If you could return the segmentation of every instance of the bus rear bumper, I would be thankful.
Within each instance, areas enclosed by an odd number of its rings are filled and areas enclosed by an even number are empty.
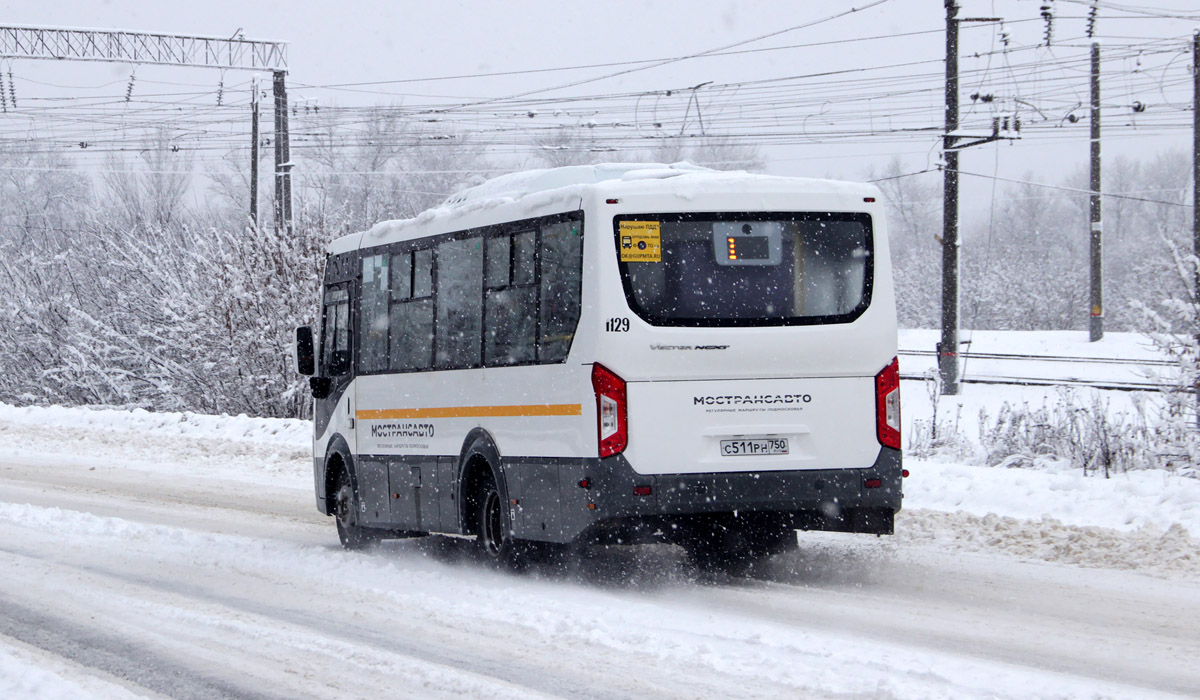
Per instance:
[[[561,532],[566,538],[585,541],[672,540],[674,531],[685,531],[699,523],[734,519],[769,527],[879,534],[892,534],[894,514],[900,510],[902,495],[902,458],[901,451],[883,447],[875,463],[868,468],[696,474],[638,475],[621,455],[576,466],[587,472],[578,475],[580,481],[587,481],[589,488],[563,492]],[[575,503],[581,496],[587,503]]]

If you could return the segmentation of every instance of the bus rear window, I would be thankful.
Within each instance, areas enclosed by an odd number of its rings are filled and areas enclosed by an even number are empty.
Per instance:
[[[615,238],[625,292],[632,310],[650,324],[685,326],[730,326],[841,323],[856,319],[869,305],[873,267],[870,215],[855,213],[722,213],[674,214],[623,215],[614,218]]]

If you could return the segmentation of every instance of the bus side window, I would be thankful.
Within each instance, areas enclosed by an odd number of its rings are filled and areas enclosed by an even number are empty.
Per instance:
[[[392,259],[392,273],[390,318],[390,369],[394,371],[427,370],[432,364],[434,317],[432,293],[432,270],[433,266],[432,249],[422,249],[395,254]]]
[[[535,276],[535,231],[526,231],[515,234],[502,234],[487,239],[487,269],[484,305],[484,358],[487,366],[501,366],[533,362],[536,358],[536,288],[533,283]]]
[[[388,257],[382,254],[362,258],[362,288],[359,336],[360,340],[359,370],[363,372],[372,372],[386,370],[388,362],[388,312],[389,276]]]
[[[482,308],[483,286],[483,238],[477,236],[443,242],[437,247],[436,302],[436,368],[449,369],[475,367],[481,365]]]
[[[322,349],[322,359],[323,376],[340,376],[349,372],[351,358],[349,320],[349,294],[346,287],[327,289],[325,296],[325,308],[323,316]]]
[[[564,360],[568,354],[580,314],[581,295],[582,239],[580,232],[580,223],[576,221],[567,221],[543,227],[541,236],[540,259],[541,282],[540,289],[539,326],[541,335],[539,341],[539,362],[558,362]]]

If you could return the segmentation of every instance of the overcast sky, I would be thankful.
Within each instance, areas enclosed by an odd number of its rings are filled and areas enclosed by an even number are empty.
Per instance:
[[[869,76],[927,75],[926,86],[937,86],[944,55],[944,9],[941,0],[769,2],[610,0],[601,3],[528,0],[450,2],[207,0],[200,2],[163,2],[159,0],[55,0],[51,2],[2,2],[4,23],[37,26],[105,28],[229,37],[240,29],[247,38],[289,42],[289,82],[294,101],[329,105],[450,103],[534,93],[541,97],[656,91],[656,102],[637,101],[638,118],[645,118],[649,109],[683,109],[691,95],[684,89],[705,82],[726,86],[824,72],[871,68]],[[1071,100],[1086,102],[1086,71],[1068,67],[1066,76],[1002,70],[1000,58],[973,55],[999,50],[1002,31],[1012,44],[1030,47],[1019,59],[1029,65],[1065,60],[1086,50],[1077,42],[1033,50],[1045,32],[1040,0],[963,0],[962,17],[1002,16],[1007,24],[964,27],[962,70],[983,69],[974,92],[1016,94],[1053,79],[1070,82],[1056,101],[1042,103],[1044,122],[1064,129],[1011,144],[981,146],[963,155],[963,167],[1015,177],[1031,172],[1051,182],[1087,162],[1086,122],[1067,123]],[[1117,6],[1154,7],[1154,14],[1200,16],[1200,3],[1171,0],[1103,2],[1097,29],[1107,44],[1129,44],[1167,37],[1179,38],[1171,51],[1129,57],[1113,65],[1113,93],[1151,105],[1142,119],[1171,110],[1175,127],[1115,132],[1105,141],[1106,157],[1190,148],[1191,133],[1183,128],[1191,91],[1165,78],[1186,76],[1186,41],[1197,21],[1125,14]],[[764,148],[771,173],[858,178],[898,156],[913,170],[937,166],[937,134],[929,132],[882,139],[795,138],[789,145]],[[22,96],[123,94],[132,67],[126,64],[88,65],[15,60],[5,64]],[[774,34],[736,49],[765,49],[817,43],[824,45],[696,58],[594,80],[641,64],[466,79],[388,84],[393,81],[589,65],[686,56]],[[236,84],[246,76],[143,66],[137,69],[137,90],[162,89],[164,85]],[[695,97],[710,130],[737,121],[741,88],[702,89]],[[1068,0],[1055,0],[1054,42],[1083,37],[1087,7]],[[853,119],[834,99],[798,121],[780,120],[780,128],[799,131]],[[877,101],[847,109],[872,112],[869,129],[888,124],[900,108]],[[921,118],[939,127],[941,95],[934,92],[904,105],[926,109]],[[804,81],[779,94],[781,103],[806,95]],[[1127,122],[1138,115],[1114,106],[1110,118]],[[924,31],[929,34],[870,40],[864,38]],[[598,101],[596,120],[605,121],[606,104]],[[983,109],[973,113],[987,124],[991,113]],[[846,17],[827,19],[852,8],[864,8]],[[828,77],[814,91],[831,90]],[[349,83],[380,83],[347,88]]]

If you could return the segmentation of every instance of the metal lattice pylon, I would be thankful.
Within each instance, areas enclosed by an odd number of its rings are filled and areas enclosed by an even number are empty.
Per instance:
[[[61,29],[3,26],[0,30],[0,58],[20,58],[119,62],[250,70],[287,71],[287,42],[249,40],[238,37],[225,39],[209,37],[144,33],[108,30]]]
[[[287,99],[285,80],[287,69],[286,42],[248,40],[241,37],[240,31],[228,39],[209,37],[132,32],[113,30],[65,29],[10,26],[0,26],[0,59],[37,59],[165,65],[187,67],[203,67],[236,70],[272,71],[275,102],[275,181],[276,191],[275,224],[277,229],[292,231],[291,175],[290,149],[287,122]],[[250,207],[253,224],[257,228],[257,202]],[[255,135],[251,158],[257,163],[258,141]],[[253,119],[257,125],[257,110]],[[16,106],[14,93],[11,102]]]

